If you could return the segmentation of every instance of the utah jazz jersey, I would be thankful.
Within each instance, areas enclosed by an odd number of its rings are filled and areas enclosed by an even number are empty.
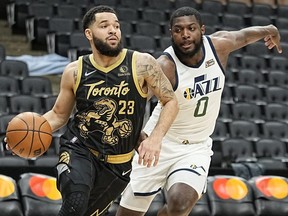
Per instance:
[[[142,128],[143,121],[143,117],[145,113],[146,99],[147,95],[143,93],[139,85],[136,72],[136,57],[135,52],[131,50],[123,49],[120,59],[112,65],[106,68],[99,66],[94,60],[92,55],[81,56],[78,61],[78,72],[75,90],[77,111],[74,117],[74,121],[71,121],[69,127],[73,134],[77,136],[85,145],[103,154],[121,154],[129,152],[135,148],[139,134]]]
[[[186,144],[191,143],[196,143],[204,141],[213,133],[221,102],[221,95],[224,87],[225,79],[224,72],[217,56],[210,38],[203,36],[203,46],[202,48],[204,55],[199,64],[194,67],[189,67],[185,65],[178,59],[173,50],[172,46],[168,47],[164,52],[176,65],[177,89],[174,91],[178,100],[180,110],[175,120],[166,135],[173,140]],[[152,116],[146,125],[145,130],[149,133],[156,123],[157,120],[160,113],[161,107],[159,103],[154,110]]]

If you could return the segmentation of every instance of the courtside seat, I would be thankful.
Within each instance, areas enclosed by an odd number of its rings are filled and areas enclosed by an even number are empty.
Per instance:
[[[203,24],[204,22],[206,27],[207,26],[214,27],[215,29],[219,29],[219,25],[220,21],[219,18],[217,14],[217,12],[213,13],[210,13],[206,11],[203,11],[201,14]]]
[[[146,9],[150,8],[155,9],[161,10],[168,14],[173,10],[174,10],[172,1],[162,0],[156,0],[158,1],[152,0],[147,0],[147,4]]]
[[[145,4],[145,0],[132,0],[134,1],[128,0],[120,0],[120,2],[118,4],[120,3],[121,6],[125,8],[131,8],[137,10],[142,11]],[[116,2],[115,7],[117,7],[117,3]],[[106,0],[104,2],[103,0],[103,4],[105,2],[106,4]]]
[[[210,200],[211,214],[213,216],[254,216],[255,212],[253,204],[253,196],[251,188],[247,181],[243,178],[235,176],[223,175],[212,176],[208,177],[208,181],[207,194]]]
[[[277,103],[277,102],[275,103],[268,103],[266,107],[265,108],[265,115],[266,121],[282,121],[288,123],[288,105],[281,103]]]
[[[279,170],[288,171],[288,168],[286,164],[288,164],[287,151],[286,144],[280,140],[267,138],[265,138],[258,140],[255,144],[255,151],[258,162],[265,171],[266,169],[266,173],[270,170],[274,172],[275,174],[275,170]]]
[[[12,155],[8,155],[9,153],[12,154],[11,151],[5,150],[1,150],[5,152],[0,154],[4,154],[4,157],[0,156],[0,167],[3,168],[9,169],[11,168],[24,169],[28,167],[29,165],[28,159],[27,161],[26,159],[16,156]],[[1,145],[3,145],[2,143]],[[3,148],[5,148],[4,146]]]
[[[0,62],[6,59],[6,49],[4,45],[0,44]]]
[[[258,15],[252,15],[251,18],[251,26],[264,25],[268,25],[272,23],[273,22],[269,17]]]
[[[21,198],[25,215],[26,216],[50,216],[57,215],[61,207],[62,199],[60,192],[56,189],[56,181],[55,177],[50,176],[41,174],[33,173],[22,173],[18,182],[19,189],[21,194]]]
[[[23,216],[23,213],[20,200],[19,199],[19,195],[17,186],[16,181],[12,178],[8,176],[4,175],[0,175],[0,208],[1,212],[0,214],[4,216]]]
[[[7,115],[9,112],[8,100],[7,99],[4,95],[3,97],[0,93],[0,116],[5,115]]]
[[[34,166],[46,168],[54,168],[57,164],[59,158],[58,155],[54,154],[55,155],[49,155],[45,154],[47,155],[42,155],[42,156],[35,159],[34,162]]]
[[[226,13],[230,14],[234,14],[243,16],[243,14],[245,18],[251,16],[251,1],[249,0],[231,0],[227,1],[226,9]]]
[[[266,91],[267,101],[269,103],[283,103],[288,105],[288,92],[286,87],[276,86],[270,86],[268,87],[267,87],[265,91]]]
[[[263,94],[263,92],[260,88],[253,85],[245,84],[239,84],[235,87],[234,92],[235,90],[235,96],[234,98],[235,102],[249,102],[254,103],[258,105],[266,105],[267,103],[267,102]]]
[[[239,15],[233,14],[224,13],[222,17],[222,24],[221,29],[224,30],[231,30],[229,31],[240,29],[238,28],[243,28],[245,25],[245,21],[243,17]]]
[[[211,134],[211,138],[215,141],[222,141],[228,138],[229,138],[229,132],[227,126],[228,125],[224,122],[220,120],[217,120],[216,123],[214,131],[212,135]]]
[[[155,51],[157,47],[156,46],[156,40],[152,37],[145,35],[135,35],[137,34],[130,36],[130,48],[138,51],[147,52],[151,54]]]
[[[218,17],[222,17],[222,16],[224,12],[225,7],[224,6],[223,1],[219,0],[215,1],[216,0],[204,0],[206,1],[202,1],[202,6],[201,8],[203,12],[214,14],[218,16]]]
[[[142,11],[142,18],[144,22],[149,22],[162,25],[166,25],[167,21],[167,20],[166,16],[165,11],[156,9],[148,8]]]
[[[136,26],[136,30],[135,34],[138,35],[146,36],[151,37],[156,39],[160,39],[163,34],[161,29],[161,25],[160,24],[144,21],[139,21]]]
[[[4,75],[0,75],[0,84],[1,82],[0,91],[0,95],[8,98],[14,95],[15,95],[19,94],[20,90],[20,84],[18,79],[13,77],[13,76]]]
[[[29,71],[27,63],[23,61],[19,60],[6,59],[2,61],[0,65],[0,74],[3,76],[11,76],[20,80],[21,80],[29,75]]]
[[[240,61],[241,61],[241,67],[247,69],[249,69],[264,73],[266,72],[265,69],[267,68],[266,63],[266,62],[265,58],[254,55],[243,55]]]
[[[229,138],[221,142],[222,158],[222,165],[226,164],[228,166],[232,163],[250,162],[254,162],[258,160],[257,159],[254,155],[252,142],[243,138],[238,138],[234,137],[236,138]]]
[[[270,138],[283,141],[284,142],[288,143],[288,124],[284,122],[280,121],[267,121],[262,125],[263,129],[264,138]]]
[[[288,62],[286,57],[284,56],[280,56],[276,55],[276,56],[271,57],[270,62],[270,66],[272,71],[277,70],[284,71],[284,72],[288,70]]]
[[[195,9],[199,10],[201,6],[202,1],[192,0],[193,1],[189,0],[178,0],[176,1],[175,2],[175,8],[178,8],[186,6],[195,8]]]
[[[237,84],[245,85],[249,85],[256,86],[259,88],[263,88],[267,87],[265,79],[263,74],[258,71],[254,69],[250,69],[245,68],[238,70],[238,77]]]
[[[233,119],[236,120],[249,120],[255,123],[259,124],[264,123],[263,117],[261,109],[261,106],[251,102],[242,102],[244,101],[236,103],[232,106]]]
[[[254,193],[254,200],[257,216],[271,215],[276,216],[288,216],[288,179],[284,177],[278,176],[268,175],[266,176],[260,176],[251,178],[248,182],[251,186]]]
[[[21,82],[21,90],[22,94],[26,95],[30,95],[42,98],[46,98],[49,96],[53,95],[52,90],[52,84],[49,78],[42,76],[27,76],[29,77],[25,77]]]
[[[79,5],[67,4],[61,4],[56,7],[57,13],[57,15],[56,16],[64,18],[68,18],[74,20],[76,23],[82,16],[82,10],[81,5],[79,8]]]
[[[245,139],[251,141],[258,141],[261,136],[259,125],[254,122],[249,120],[236,120],[235,118],[235,120],[229,123],[229,125],[230,137],[234,138],[238,138]]]
[[[286,71],[284,70],[270,70],[270,72],[268,74],[268,84],[271,86],[275,86],[284,87],[288,86],[288,75]]]
[[[9,111],[10,109],[10,114],[18,114],[22,112],[35,112],[40,114],[43,113],[41,98],[35,96],[29,95],[25,95],[19,94],[21,95],[15,95],[10,98],[10,104]]]

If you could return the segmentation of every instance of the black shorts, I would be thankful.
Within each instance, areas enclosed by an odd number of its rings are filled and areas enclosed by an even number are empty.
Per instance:
[[[88,148],[84,145],[74,136],[70,141],[62,137],[61,140],[59,162],[57,166],[57,186],[62,195],[63,200],[69,192],[70,193],[78,190],[77,185],[84,185],[88,186],[90,190],[90,194],[88,194],[89,203],[88,204],[88,212],[92,213],[98,210],[100,212],[112,203],[120,195],[127,185],[130,180],[130,172],[126,172],[132,169],[131,161],[121,164],[111,164],[100,160],[93,155]],[[69,188],[68,192],[65,188]],[[69,187],[66,187],[68,183]]]

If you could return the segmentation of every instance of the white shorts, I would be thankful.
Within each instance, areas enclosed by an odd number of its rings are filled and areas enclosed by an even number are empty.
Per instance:
[[[212,139],[210,138],[204,142],[195,144],[180,144],[170,140],[167,137],[163,139],[159,162],[157,166],[148,168],[138,164],[138,154],[135,155],[133,159],[133,168],[130,176],[131,178],[130,183],[124,191],[121,200],[120,205],[126,208],[142,212],[146,212],[157,193],[161,191],[161,189],[165,189],[169,190],[170,187],[176,183],[184,183],[195,189],[200,197],[202,193],[206,192],[206,188],[208,172],[210,166],[211,158],[213,154],[212,147]]]

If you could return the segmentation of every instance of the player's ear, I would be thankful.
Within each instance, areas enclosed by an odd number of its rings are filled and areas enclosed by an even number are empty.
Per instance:
[[[205,34],[206,29],[205,26],[206,25],[203,25],[199,28],[201,29],[201,33],[204,34]]]
[[[85,29],[84,33],[86,37],[88,40],[92,40],[93,39],[92,34],[92,33],[91,29],[87,28],[88,29]]]

